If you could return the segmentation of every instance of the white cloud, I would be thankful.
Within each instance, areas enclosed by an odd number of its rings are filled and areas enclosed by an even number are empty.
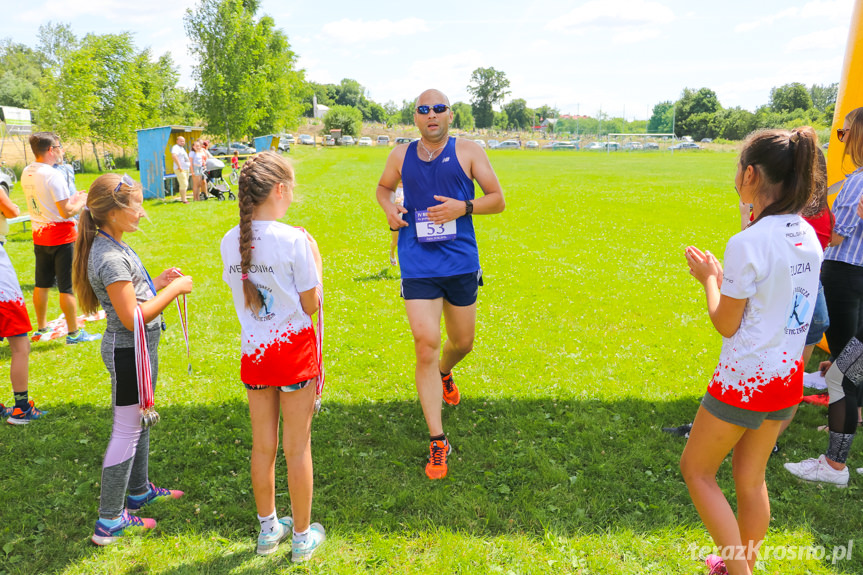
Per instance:
[[[821,49],[834,49],[841,54],[847,42],[848,28],[839,26],[828,29],[818,30],[805,34],[789,38],[785,44],[785,52],[807,52],[811,51],[813,46],[817,46]]]
[[[735,26],[735,32],[747,32],[765,26],[771,26],[780,21],[790,19],[796,19],[806,21],[810,21],[814,19],[826,19],[836,21],[848,21],[852,13],[853,0],[814,0],[799,7],[791,7],[770,15],[756,19],[744,21]]]
[[[331,22],[323,25],[322,30],[325,35],[335,40],[348,44],[374,42],[397,36],[406,36],[427,31],[428,27],[425,21],[417,18],[408,18],[397,21],[392,21],[387,19],[370,21],[343,19],[335,22]]]
[[[129,24],[153,24],[180,20],[187,8],[194,7],[194,0],[152,0],[148,2],[132,2],[117,0],[49,0],[18,15],[17,19],[29,23],[40,23],[46,21],[46,15],[56,15],[55,20],[67,22],[80,17],[90,17],[123,23],[117,30],[118,32],[130,28]],[[75,29],[76,33],[84,34],[83,30]]]
[[[667,24],[674,20],[674,13],[670,8],[658,2],[646,0],[591,0],[548,23],[547,27],[552,30],[556,30],[574,32],[583,27],[594,27],[615,29],[636,26],[642,26]]]

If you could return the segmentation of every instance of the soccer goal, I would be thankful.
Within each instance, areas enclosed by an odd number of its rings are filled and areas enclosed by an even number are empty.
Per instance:
[[[664,150],[675,143],[677,139],[674,133],[608,133],[606,137],[605,147],[608,152],[619,150],[631,151],[642,150]]]

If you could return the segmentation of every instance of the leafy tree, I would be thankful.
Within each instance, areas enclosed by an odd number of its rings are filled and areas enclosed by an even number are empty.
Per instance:
[[[335,96],[334,100],[336,105],[351,106],[362,109],[366,102],[366,98],[364,94],[365,90],[363,86],[358,81],[346,78],[341,80],[340,84],[335,87]]]
[[[742,140],[751,132],[756,128],[756,116],[752,112],[738,107],[724,110],[718,113],[719,137],[730,140]]]
[[[291,50],[284,33],[276,29],[272,18],[265,16],[256,21],[255,16],[260,0],[201,0],[194,11],[188,9],[184,18],[186,33],[191,42],[190,50],[197,61],[193,73],[196,82],[195,103],[197,111],[204,117],[211,132],[225,132],[229,141],[232,135],[247,135],[251,132],[272,132],[282,125],[295,122],[303,107],[303,100],[312,94],[305,85],[303,74],[295,69],[296,57]]]
[[[380,123],[386,123],[388,116],[386,109],[378,103],[372,101],[368,101],[367,109],[368,113],[368,119],[373,122]]]
[[[527,102],[523,99],[516,99],[503,106],[503,110],[506,112],[508,119],[508,127],[513,129],[520,130],[527,129],[533,125],[533,119],[534,111],[527,107]]]
[[[813,103],[809,91],[803,83],[795,82],[778,87],[771,88],[769,105],[773,112],[791,112],[798,109],[807,110],[813,107]]]
[[[31,109],[36,107],[39,94],[39,83],[41,78],[44,61],[40,53],[22,44],[18,44],[8,39],[0,41],[0,105],[5,105]]]
[[[340,129],[343,135],[360,136],[362,127],[362,113],[354,106],[334,105],[327,113],[324,117],[324,126],[327,131],[335,129]]]
[[[690,130],[696,129],[701,130],[704,126],[703,116],[688,124],[687,122],[690,116],[698,114],[706,114],[713,115],[722,109],[715,92],[706,87],[696,91],[685,87],[680,99],[675,103],[675,133],[679,136],[688,135]]]
[[[492,66],[488,68],[478,68],[473,71],[467,90],[473,97],[471,102],[477,127],[486,128],[491,127],[494,120],[493,106],[501,101],[509,92],[507,88],[511,85],[504,72],[495,70]]]
[[[504,110],[498,112],[494,112],[493,127],[498,130],[502,131],[506,130],[509,125],[509,119],[506,111]]]
[[[810,87],[809,92],[812,101],[812,105],[818,110],[822,112],[826,112],[828,108],[836,102],[838,94],[838,83],[833,83],[825,86],[814,84]]]
[[[669,101],[664,101],[656,104],[653,108],[653,111],[647,125],[647,131],[650,133],[671,133],[672,129],[674,110],[674,104]]]
[[[535,110],[537,121],[540,121],[547,118],[558,118],[560,114],[558,109],[547,105],[543,105]]]
[[[461,130],[472,131],[475,126],[475,121],[470,104],[462,102],[457,102],[452,105],[453,119],[453,127]]]

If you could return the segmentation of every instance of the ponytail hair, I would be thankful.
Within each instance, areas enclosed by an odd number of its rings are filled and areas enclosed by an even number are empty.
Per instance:
[[[785,130],[765,129],[754,132],[746,138],[740,158],[740,164],[743,169],[752,166],[761,174],[763,184],[756,193],[761,194],[769,194],[768,203],[751,226],[766,216],[784,214],[798,214],[809,204],[818,184],[820,171],[816,164],[817,136],[811,127],[806,126],[789,131]]]
[[[264,151],[254,155],[247,159],[241,170],[238,186],[238,199],[240,220],[239,227],[239,246],[241,262],[242,283],[246,308],[256,312],[262,307],[263,301],[260,293],[254,283],[247,277],[252,261],[252,218],[255,207],[265,202],[277,184],[284,183],[291,189],[294,184],[294,172],[290,163],[280,155],[270,151]]]
[[[136,182],[131,186],[122,182],[122,175],[110,173],[98,177],[89,188],[86,206],[80,215],[73,264],[72,277],[74,290],[80,303],[80,307],[85,314],[91,314],[98,310],[100,304],[89,280],[88,273],[89,256],[99,228],[107,222],[113,210],[130,208],[130,194],[142,190],[141,184]]]
[[[847,114],[845,118],[849,123],[849,132],[846,134],[844,143],[845,149],[845,154],[849,156],[856,168],[863,166],[863,107],[858,107]]]

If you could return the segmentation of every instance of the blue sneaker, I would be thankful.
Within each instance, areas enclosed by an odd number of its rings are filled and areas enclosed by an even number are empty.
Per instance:
[[[23,425],[27,424],[32,420],[38,419],[49,412],[35,408],[33,400],[30,400],[28,409],[24,411],[17,407],[13,408],[5,408],[11,411],[8,416],[7,423],[15,425]]]
[[[256,554],[260,555],[267,555],[271,554],[277,550],[279,545],[288,535],[292,533],[293,521],[291,517],[279,518],[278,525],[278,529],[272,532],[259,534],[257,544]]]
[[[308,561],[314,552],[325,540],[325,532],[323,526],[318,523],[312,523],[304,541],[298,543],[296,534],[293,536],[292,549],[292,562],[297,563]]]
[[[12,412],[12,408],[10,407],[7,408],[4,404],[0,403],[0,417],[8,417]]]
[[[91,334],[87,332],[82,328],[80,328],[75,336],[69,335],[66,336],[66,344],[74,344],[95,341],[102,339],[102,334]]]
[[[172,490],[156,487],[151,481],[149,484],[149,490],[144,496],[128,496],[126,501],[127,509],[131,512],[135,512],[148,505],[167,498],[178,499],[184,495],[184,492],[179,490]]]
[[[101,546],[108,545],[117,541],[128,530],[151,529],[156,527],[156,521],[149,518],[140,518],[129,514],[127,510],[124,510],[120,518],[119,524],[115,526],[110,526],[102,519],[97,520],[94,534],[90,540],[95,544]]]

